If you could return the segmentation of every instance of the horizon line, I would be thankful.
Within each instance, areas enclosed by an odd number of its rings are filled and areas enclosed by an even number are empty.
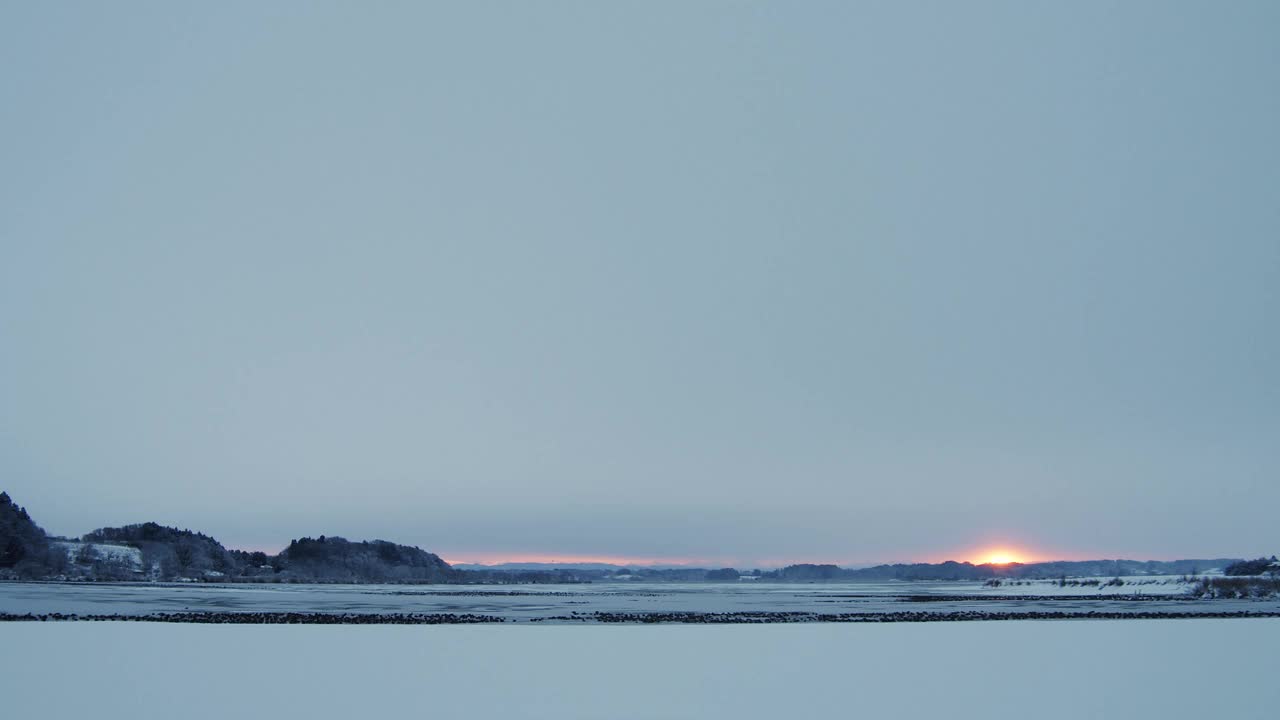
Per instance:
[[[1020,559],[1009,562],[993,562],[977,557],[949,557],[942,559],[920,559],[867,561],[833,560],[829,558],[781,559],[762,559],[744,562],[741,558],[708,558],[572,554],[504,553],[440,553],[439,557],[451,565],[473,565],[485,567],[495,567],[505,565],[530,564],[571,566],[593,564],[632,567],[738,568],[752,569],[779,568],[797,564],[832,565],[848,568],[903,564],[939,564],[947,562],[966,563],[974,565],[1025,565],[1062,562],[1120,561],[1141,562],[1169,562],[1181,560],[1207,560],[1216,558],[1197,558],[1185,557],[1151,558],[1126,557],[1121,555],[1110,557],[1068,557],[1046,558],[1041,557]]]

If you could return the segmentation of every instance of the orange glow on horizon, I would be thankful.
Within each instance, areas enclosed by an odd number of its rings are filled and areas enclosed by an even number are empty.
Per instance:
[[[798,563],[833,564],[845,567],[858,567],[899,562],[920,562],[937,563],[949,560],[966,561],[976,565],[989,564],[1034,563],[1044,559],[1045,554],[1004,546],[964,550],[937,557],[909,559],[882,559],[874,562],[806,557],[796,558],[775,558],[750,560],[725,558],[631,556],[598,554],[566,554],[523,552],[440,552],[440,557],[452,565],[552,564],[565,565],[602,564],[628,567],[675,566],[699,567],[778,568]]]
[[[918,554],[913,562],[939,563],[947,561],[966,562],[976,565],[991,564],[995,565],[1026,564],[1061,561],[1082,561],[1108,557],[1123,557],[1113,551],[1099,551],[1092,549],[1065,549],[1059,546],[1045,545],[1019,534],[990,532],[981,534],[972,542],[954,545],[949,550]]]
[[[975,565],[991,564],[995,565],[1026,564],[1050,561],[1089,560],[1103,555],[1043,548],[1026,542],[1008,538],[989,538],[987,542],[957,547],[947,553],[897,554],[870,558],[799,555],[794,557],[668,556],[579,553],[475,551],[438,551],[439,555],[451,564],[493,565],[533,563],[556,565],[604,564],[618,566],[646,567],[659,566],[716,568],[723,567],[772,569],[800,563],[831,564],[851,568],[900,563],[939,563],[947,561],[969,562]]]

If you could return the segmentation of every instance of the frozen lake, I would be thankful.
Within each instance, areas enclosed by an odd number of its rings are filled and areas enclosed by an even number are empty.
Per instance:
[[[1186,586],[1171,580],[1145,578],[1112,588],[1058,586],[1053,581],[992,588],[979,583],[786,584],[614,583],[559,585],[284,585],[216,584],[170,585],[83,583],[0,583],[0,613],[134,615],[181,612],[239,613],[244,612],[301,612],[338,614],[465,613],[499,617],[509,622],[563,622],[566,616],[596,613],[771,613],[864,614],[910,612],[942,613],[972,611],[1011,613],[1054,612],[1280,612],[1280,600],[1190,600],[1185,597]]]
[[[1018,621],[993,623],[742,625],[720,626],[247,626],[122,623],[0,623],[0,688],[5,718],[136,720],[155,718],[476,718],[581,720],[847,718],[1036,718],[1040,720],[1095,718],[1275,718],[1280,692],[1274,676],[1280,619],[1217,620]]]

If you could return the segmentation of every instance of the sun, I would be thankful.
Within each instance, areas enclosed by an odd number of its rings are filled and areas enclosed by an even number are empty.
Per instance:
[[[994,550],[985,554],[979,564],[988,564],[1003,565],[1022,562],[1021,556],[1013,551],[1003,550]]]

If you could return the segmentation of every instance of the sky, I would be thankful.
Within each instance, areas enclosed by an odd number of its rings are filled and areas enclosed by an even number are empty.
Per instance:
[[[1274,519],[1280,496],[1280,6],[1272,2],[805,2],[547,2],[533,3],[5,3],[0,9],[0,484],[50,532],[76,536],[102,526],[151,521],[204,531],[234,548],[277,550],[299,535],[383,538],[421,546],[455,562],[575,558],[755,565],[968,559],[987,547],[1013,547],[1026,559],[1236,557],[1280,552]]]

